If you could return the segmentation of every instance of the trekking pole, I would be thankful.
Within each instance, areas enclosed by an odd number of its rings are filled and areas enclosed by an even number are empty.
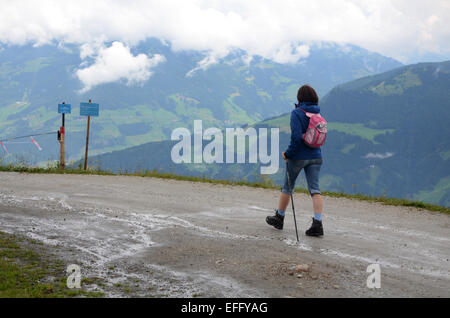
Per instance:
[[[290,195],[291,197],[291,201],[293,213],[294,219],[294,221],[296,233],[297,242],[299,242],[298,232],[296,220],[295,210],[293,196],[292,191],[293,193],[293,188]],[[288,162],[286,162],[286,171],[289,188],[291,189],[291,185],[290,178],[288,170]]]

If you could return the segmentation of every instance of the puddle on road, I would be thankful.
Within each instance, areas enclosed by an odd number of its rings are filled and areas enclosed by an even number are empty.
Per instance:
[[[150,287],[155,289],[152,293],[158,296],[179,297],[190,297],[197,295],[220,297],[243,297],[259,295],[257,291],[248,288],[229,278],[210,272],[185,273],[150,264],[134,264],[141,257],[135,257],[151,248],[160,245],[150,239],[152,232],[170,228],[180,227],[189,229],[198,235],[236,240],[247,239],[255,239],[255,237],[222,232],[203,227],[181,218],[163,214],[155,209],[147,213],[136,213],[124,211],[115,211],[111,209],[87,208],[78,212],[60,197],[56,196],[41,198],[35,196],[18,198],[11,195],[0,194],[0,202],[9,206],[8,211],[0,214],[0,229],[6,232],[24,235],[54,247],[60,247],[64,250],[76,251],[81,266],[89,269],[89,276],[105,278],[109,287],[121,285],[132,286],[132,296],[148,296]],[[125,296],[114,288],[107,288],[102,291],[108,296]],[[15,211],[14,205],[34,211],[28,215],[19,210]],[[64,255],[60,255],[63,259],[67,259]],[[153,272],[150,276],[147,271]]]
[[[148,264],[131,264],[137,255],[153,247],[161,245],[151,239],[152,232],[164,229],[181,227],[188,229],[197,235],[234,240],[267,240],[280,239],[289,246],[298,250],[323,254],[329,257],[353,260],[366,264],[378,263],[385,267],[397,270],[405,270],[427,276],[450,279],[450,272],[436,268],[420,268],[420,264],[409,263],[402,266],[394,262],[363,256],[337,249],[324,249],[304,241],[299,243],[291,239],[246,235],[214,230],[179,217],[164,214],[157,210],[152,210],[145,212],[116,211],[108,208],[85,208],[80,211],[67,203],[67,197],[59,194],[51,194],[41,197],[35,195],[19,197],[9,194],[0,193],[0,202],[10,207],[13,212],[16,205],[34,211],[28,215],[10,212],[0,214],[0,229],[6,232],[25,235],[49,245],[78,250],[81,262],[92,268],[92,274],[106,279],[110,286],[123,282],[135,280],[139,281],[133,295],[148,296],[147,288],[156,287],[164,296],[177,297],[190,297],[195,294],[207,296],[244,297],[257,294],[257,292],[243,286],[227,277],[222,277],[216,273],[201,272],[191,273],[178,272],[165,267]],[[106,291],[108,296],[125,296],[116,291]],[[259,211],[272,211],[267,209],[252,206],[248,208]],[[114,271],[108,270],[112,266],[116,267]],[[138,266],[138,270],[128,266]],[[152,271],[152,277],[146,271]]]

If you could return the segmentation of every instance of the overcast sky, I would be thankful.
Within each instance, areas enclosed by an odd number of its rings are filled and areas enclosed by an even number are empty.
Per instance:
[[[131,83],[151,75],[150,68],[164,62],[164,57],[143,55],[133,56],[129,48],[150,37],[156,37],[170,44],[174,50],[200,50],[205,52],[205,59],[198,67],[205,67],[219,60],[234,48],[244,49],[250,56],[259,55],[281,63],[293,63],[308,56],[311,43],[334,42],[341,44],[353,44],[397,59],[407,64],[432,59],[450,59],[450,0],[244,0],[199,0],[195,1],[183,0],[136,1],[80,0],[30,1],[12,0],[0,0],[0,45],[21,45],[30,43],[40,45],[50,43],[60,44],[69,43],[79,44],[81,57],[95,57],[96,73],[108,68],[107,59],[124,58],[129,68],[137,73],[126,80]],[[88,77],[87,67],[79,69],[78,77]],[[90,83],[85,82],[86,88],[96,85],[95,80]],[[124,70],[115,70],[119,77]],[[117,41],[114,45],[104,46],[113,41]]]

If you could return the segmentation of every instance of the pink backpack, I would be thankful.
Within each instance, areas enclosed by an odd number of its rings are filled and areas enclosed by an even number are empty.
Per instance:
[[[315,148],[319,148],[325,143],[327,130],[327,123],[325,119],[319,114],[309,113],[301,109],[305,112],[306,116],[310,118],[310,122],[306,131],[303,135],[303,139],[306,144],[310,147]]]

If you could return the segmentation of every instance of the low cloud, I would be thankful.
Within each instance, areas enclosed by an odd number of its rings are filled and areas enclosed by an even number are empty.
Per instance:
[[[223,58],[228,55],[229,51],[216,54],[212,52],[206,55],[202,60],[198,62],[196,67],[187,72],[186,77],[191,77],[195,75],[195,73],[201,70],[205,70],[211,66],[212,65],[216,64]]]
[[[366,154],[363,158],[368,159],[384,159],[392,157],[395,154],[391,152],[387,152],[385,153],[370,153]]]
[[[283,64],[288,63],[297,63],[300,59],[305,58],[309,56],[309,46],[304,44],[296,46],[290,43],[286,43],[273,53],[269,58],[276,62]]]
[[[0,0],[0,42],[19,45],[29,43],[37,45],[57,42],[81,44],[99,42],[107,43],[118,41],[132,46],[148,38],[157,38],[170,43],[173,50],[192,50],[205,52],[209,56],[217,56],[234,49],[242,49],[250,55],[258,55],[283,63],[292,63],[308,55],[307,46],[318,42],[334,42],[342,45],[352,44],[407,62],[427,54],[440,54],[447,57],[450,53],[450,2],[446,0],[382,0],[370,1],[348,0],[294,0],[149,0],[122,1],[106,0],[53,1],[49,0],[20,0],[14,1]],[[203,63],[212,62],[211,57]]]
[[[165,61],[164,56],[157,54],[151,57],[144,54],[140,54],[134,57],[129,48],[122,43],[116,41],[109,47],[86,45],[82,46],[80,55],[82,59],[93,58],[94,62],[89,66],[77,70],[76,75],[84,86],[81,92],[85,92],[96,86],[107,83],[123,81],[128,85],[134,85],[141,84],[148,80],[152,74],[152,68]],[[89,63],[86,60],[82,65],[83,66]]]

